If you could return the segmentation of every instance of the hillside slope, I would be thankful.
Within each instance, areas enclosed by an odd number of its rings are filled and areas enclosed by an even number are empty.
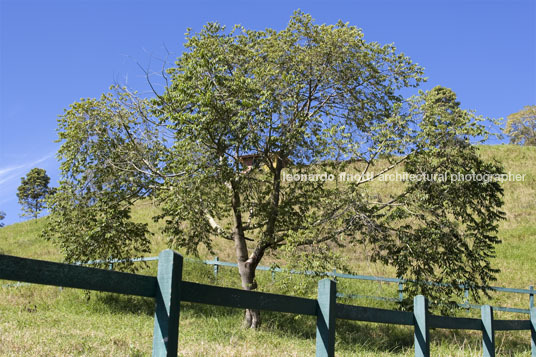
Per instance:
[[[40,356],[57,355],[149,355],[152,336],[153,304],[151,300],[96,293],[87,294],[82,291],[30,285],[16,288],[0,287],[0,355],[36,355]],[[262,329],[256,332],[237,328],[243,316],[241,310],[182,304],[181,309],[180,355],[195,356],[213,355],[234,356],[314,355],[314,319],[277,314],[265,313]],[[524,288],[536,282],[536,151],[536,147],[502,146],[481,146],[482,157],[502,162],[507,172],[525,175],[524,182],[504,182],[506,221],[501,223],[499,235],[504,242],[497,246],[497,257],[493,263],[502,270],[495,285]],[[340,321],[337,325],[337,354],[343,356],[411,356],[413,336],[410,328]],[[56,246],[37,237],[44,223],[44,218],[15,224],[0,229],[0,253],[48,260],[61,261],[61,254]],[[432,332],[432,355],[481,356],[480,333],[437,330]],[[315,280],[279,274],[273,282],[269,274],[259,274],[261,290],[310,296],[316,296]],[[212,267],[185,262],[184,280],[239,287],[239,280],[235,270],[221,268],[217,281],[212,275]],[[530,355],[529,333],[497,333],[498,354],[503,355]],[[147,200],[137,205],[133,213],[133,220],[148,222],[154,233],[152,251],[153,256],[166,247],[166,240],[158,231],[158,225],[149,219],[158,210]],[[348,284],[340,279],[338,290],[373,295],[395,295],[397,286],[373,283]],[[362,274],[392,275],[392,268],[369,264],[357,247],[347,255],[354,270]],[[526,308],[529,300],[525,295],[493,294],[492,304]],[[221,260],[234,261],[233,247],[225,241],[214,245]],[[394,308],[388,305],[366,300],[353,301],[348,303]],[[526,318],[526,316],[498,313],[499,318]],[[478,316],[478,310],[459,314]],[[146,273],[154,274],[155,266],[149,266]],[[262,264],[267,265],[274,257],[268,257]],[[203,258],[209,258],[208,252],[201,252]]]
[[[496,160],[502,163],[507,173],[524,175],[524,180],[519,182],[503,182],[505,204],[504,208],[507,219],[501,223],[499,235],[503,243],[497,246],[497,257],[494,261],[495,266],[501,269],[498,279],[497,284],[524,287],[536,283],[536,277],[526,272],[536,272],[536,187],[536,147],[526,147],[511,145],[502,145],[498,146],[480,146],[480,152],[483,158],[490,160]],[[30,220],[4,227],[0,231],[0,253],[28,257],[59,261],[61,260],[61,254],[56,246],[38,237],[44,223],[44,218],[34,220]],[[158,210],[148,201],[137,204],[133,211],[133,220],[147,222],[154,233],[152,240],[152,254],[156,255],[161,250],[166,248],[166,240],[159,231],[159,226],[150,219]],[[357,249],[349,254],[353,268],[363,274],[387,275],[393,272],[390,268],[377,265],[371,265]],[[215,243],[216,251],[221,260],[234,261],[234,249],[231,242],[223,241]],[[207,251],[201,252],[202,258],[210,258]],[[262,264],[267,265],[274,260],[269,257]],[[383,185],[391,185],[397,183],[390,182]]]

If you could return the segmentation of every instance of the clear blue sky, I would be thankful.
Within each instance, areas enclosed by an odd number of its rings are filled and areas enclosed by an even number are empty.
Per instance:
[[[159,69],[161,64],[157,59],[166,55],[165,46],[176,56],[181,52],[187,27],[199,30],[206,22],[215,21],[231,26],[238,23],[250,28],[284,28],[294,10],[300,9],[311,14],[318,23],[334,23],[340,19],[362,28],[367,40],[395,44],[397,48],[425,67],[429,81],[421,88],[426,89],[439,84],[454,89],[463,105],[485,116],[499,118],[519,110],[525,105],[536,104],[536,4],[535,0],[471,1],[372,1],[203,1],[175,2],[126,0],[92,1],[48,1],[0,0],[0,210],[7,212],[6,223],[20,222],[16,191],[22,177],[33,167],[45,168],[56,185],[58,177],[58,164],[55,159],[56,119],[68,105],[81,98],[98,96],[115,82],[126,83],[141,91],[147,90],[139,64],[146,68]]]

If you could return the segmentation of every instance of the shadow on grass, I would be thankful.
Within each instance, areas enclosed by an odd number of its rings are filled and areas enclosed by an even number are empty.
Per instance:
[[[402,353],[408,350],[412,350],[414,341],[412,326],[403,326],[342,320],[337,320],[336,327],[336,349],[342,352],[351,352],[357,349],[381,353]],[[314,341],[316,337],[316,317],[273,312],[263,311],[261,330],[284,337]],[[470,351],[479,350],[481,346],[481,333],[477,331],[468,331],[433,329],[430,332],[432,344],[444,346],[446,350],[457,351]],[[498,354],[507,356],[530,352],[530,331],[511,331],[507,332],[498,332],[496,336],[496,346]],[[201,317],[206,318],[215,317],[233,317],[240,326],[244,315],[244,309],[231,308],[191,303],[182,303],[182,314],[191,318]]]
[[[202,317],[228,317],[233,316],[239,319],[244,315],[244,309],[226,307],[211,305],[185,302],[181,302],[181,313],[191,318]]]
[[[340,351],[355,351],[357,346],[374,351],[383,352],[399,352],[413,346],[413,333],[411,329],[406,327],[382,324],[361,323],[343,320],[337,320],[336,325],[336,341],[337,345],[336,349]],[[272,330],[285,335],[291,335],[296,338],[314,340],[316,337],[316,317],[304,316],[296,317],[296,315],[267,312],[263,314],[264,328]]]
[[[412,329],[397,326],[377,324],[371,328],[371,324],[357,323],[342,320],[338,320],[336,333],[337,339],[337,346],[338,350],[353,351],[357,345],[376,351],[389,352],[397,352],[412,346],[413,342]],[[261,330],[287,338],[290,337],[295,339],[308,340],[313,344],[316,337],[316,317],[273,312],[263,311]],[[244,309],[231,308],[189,303],[183,303],[181,314],[190,318],[204,317],[233,317],[240,327],[244,314]]]
[[[155,310],[155,303],[153,298],[147,298],[107,293],[98,293],[92,292],[88,301],[91,308],[98,311],[98,312],[103,311],[110,313],[139,314],[137,315],[153,315]]]
[[[402,326],[370,323],[342,320],[337,320],[336,327],[336,348],[340,351],[352,352],[358,348],[378,352],[400,353],[413,348],[413,328],[409,326]],[[316,317],[273,312],[263,311],[261,330],[287,338],[291,338],[314,341],[316,337]],[[154,299],[103,293],[93,293],[89,303],[95,310],[113,313],[144,314],[152,316],[154,312]],[[459,331],[432,329],[431,334],[432,343],[439,345],[451,346],[453,350],[466,349],[479,349],[481,345],[481,333],[477,331]],[[181,305],[181,316],[189,318],[232,318],[240,328],[244,314],[244,309],[224,307],[184,302]],[[506,356],[530,352],[530,331],[497,332],[496,341],[497,351]]]

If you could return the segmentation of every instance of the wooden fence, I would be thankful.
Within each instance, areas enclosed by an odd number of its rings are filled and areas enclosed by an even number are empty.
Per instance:
[[[436,316],[429,313],[427,299],[420,295],[414,298],[414,312],[408,312],[341,304],[336,302],[336,283],[328,279],[319,280],[317,300],[312,299],[205,285],[182,280],[183,257],[171,250],[165,250],[158,257],[158,272],[156,277],[119,272],[88,267],[36,260],[4,255],[0,255],[0,279],[124,294],[154,298],[156,303],[153,342],[153,356],[176,356],[178,348],[180,301],[240,308],[246,308],[315,316],[317,317],[316,336],[316,356],[334,356],[336,319],[341,319],[414,326],[415,356],[430,356],[430,344],[429,329],[434,328],[476,330],[482,331],[483,356],[495,356],[495,343],[494,332],[502,330],[531,330],[532,356],[536,357],[536,308],[531,308],[529,320],[497,320],[493,318],[493,308],[487,305],[481,307],[481,319]]]

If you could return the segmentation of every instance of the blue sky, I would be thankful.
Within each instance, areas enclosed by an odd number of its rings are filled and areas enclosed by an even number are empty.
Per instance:
[[[148,90],[140,66],[159,71],[168,48],[172,59],[181,53],[185,30],[189,27],[197,31],[207,22],[216,21],[229,26],[239,23],[248,28],[284,28],[294,10],[300,9],[311,14],[318,23],[334,23],[340,19],[362,28],[367,40],[395,44],[398,49],[426,68],[427,83],[421,89],[427,89],[439,84],[454,89],[464,107],[488,117],[505,117],[527,105],[536,104],[536,2],[511,0],[497,1],[377,1],[201,1],[179,2],[121,0],[99,1],[48,1],[0,0],[0,209],[8,213],[4,223],[10,224],[21,220],[16,191],[22,177],[33,167],[45,168],[56,186],[59,166],[54,156],[59,144],[55,143],[57,118],[69,104],[86,97],[97,97],[115,82],[124,83],[143,92]]]

